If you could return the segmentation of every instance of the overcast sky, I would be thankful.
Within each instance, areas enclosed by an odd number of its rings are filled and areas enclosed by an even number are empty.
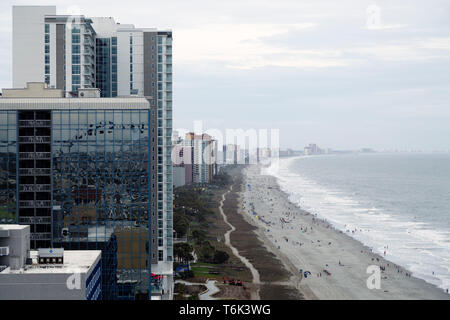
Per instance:
[[[280,128],[281,147],[303,148],[308,142],[317,142],[320,146],[341,149],[354,149],[362,147],[372,147],[378,149],[401,149],[450,150],[450,0],[391,0],[381,1],[347,0],[332,1],[326,0],[216,0],[40,1],[16,1],[2,0],[0,6],[0,87],[11,87],[11,5],[33,4],[56,5],[58,15],[79,10],[86,16],[112,16],[120,23],[132,23],[139,27],[171,28],[173,32],[174,72],[174,128],[192,128],[194,120],[203,120],[205,128]]]

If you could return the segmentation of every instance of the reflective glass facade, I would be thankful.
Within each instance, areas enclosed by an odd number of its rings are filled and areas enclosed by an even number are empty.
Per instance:
[[[17,195],[16,191],[17,175],[17,149],[18,145],[17,132],[17,111],[0,111],[0,223],[14,223],[16,220],[16,211]]]
[[[117,97],[117,40],[116,36],[111,38],[96,38],[96,85],[101,91],[101,97]]]
[[[132,299],[139,297],[147,297],[150,287],[150,219],[150,127],[150,109],[126,109],[102,110],[67,109],[46,111],[0,111],[0,222],[17,222],[32,225],[32,248],[62,246],[68,249],[104,249],[102,257],[104,261],[102,277],[108,277],[109,298]]]
[[[65,230],[70,234],[84,234],[89,226],[105,226],[113,228],[117,241],[117,269],[119,277],[118,291],[122,290],[120,284],[129,285],[130,279],[137,284],[133,290],[144,291],[148,288],[148,249],[149,237],[148,226],[150,185],[149,178],[149,110],[75,110],[73,111],[53,111],[52,121],[53,125],[53,200],[54,238],[60,238]],[[99,236],[105,236],[101,230]]]

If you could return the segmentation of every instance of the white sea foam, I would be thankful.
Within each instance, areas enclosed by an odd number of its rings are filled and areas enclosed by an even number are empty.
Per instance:
[[[445,290],[450,288],[450,230],[439,230],[423,221],[405,221],[403,217],[396,216],[394,212],[386,213],[379,208],[368,206],[354,198],[355,193],[349,195],[337,189],[332,190],[321,185],[294,172],[289,169],[293,161],[297,161],[299,158],[280,159],[278,166],[272,166],[262,169],[262,174],[275,176],[282,190],[288,194],[291,201],[303,209],[324,219],[331,223],[335,228],[344,232],[371,248],[378,254],[383,255],[385,250],[387,259],[410,270],[413,275],[437,286]],[[355,233],[351,232],[356,229]]]

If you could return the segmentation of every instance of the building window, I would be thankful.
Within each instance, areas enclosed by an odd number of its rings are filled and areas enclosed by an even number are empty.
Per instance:
[[[49,34],[45,34],[45,42],[46,44],[50,43],[50,35]]]
[[[81,84],[80,75],[73,75],[72,78],[72,84]]]
[[[117,45],[117,37],[112,37],[111,40],[112,45]]]
[[[45,65],[45,74],[50,74],[50,66],[49,65]]]
[[[72,34],[72,43],[80,43],[80,34]]]
[[[75,54],[80,54],[80,45],[72,45],[72,53]]]
[[[50,33],[50,25],[49,24],[45,24],[45,33]]]
[[[48,54],[50,53],[50,49],[49,45],[45,45],[45,53]]]
[[[72,55],[72,64],[80,64],[80,55]]]
[[[50,62],[50,56],[49,55],[45,55],[45,64],[49,64]]]
[[[72,68],[72,74],[79,74],[82,72],[80,72],[81,70],[80,65],[73,65]]]
[[[159,250],[158,253],[158,259],[159,261],[163,261],[163,250]]]
[[[80,27],[78,26],[73,26],[72,31],[73,35],[74,33],[78,33],[79,35],[80,31]]]

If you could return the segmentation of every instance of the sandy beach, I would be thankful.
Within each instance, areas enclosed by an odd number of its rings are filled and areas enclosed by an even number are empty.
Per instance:
[[[327,222],[319,219],[291,203],[285,193],[281,191],[274,177],[260,174],[260,166],[253,165],[246,167],[243,171],[243,184],[240,196],[240,213],[253,225],[257,228],[256,232],[261,240],[284,264],[293,273],[297,275],[292,280],[300,280],[299,270],[308,271],[307,277],[302,277],[298,287],[303,296],[308,299],[450,299],[450,295],[423,280],[412,277],[407,270],[394,264],[371,252],[371,250],[341,231],[336,230]],[[370,275],[366,272],[368,267],[373,265],[381,267],[381,289],[368,289],[367,280]]]

